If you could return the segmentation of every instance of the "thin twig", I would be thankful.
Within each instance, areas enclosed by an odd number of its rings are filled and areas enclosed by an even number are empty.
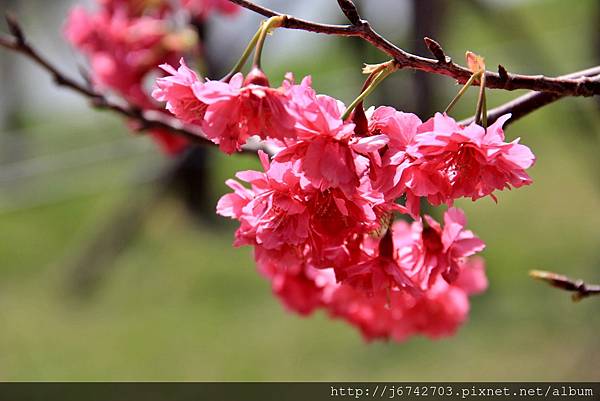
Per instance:
[[[554,287],[567,291],[573,292],[572,299],[576,302],[584,298],[594,295],[600,295],[600,285],[591,284],[587,284],[582,280],[575,280],[563,275],[546,271],[532,270],[529,274],[532,278],[543,281]]]
[[[214,144],[205,138],[199,127],[188,125],[155,110],[143,110],[127,104],[123,105],[109,100],[102,94],[93,90],[89,84],[84,85],[62,73],[46,59],[28,42],[16,18],[7,16],[9,27],[13,37],[0,36],[0,46],[19,53],[32,60],[50,74],[58,85],[66,87],[87,98],[95,108],[110,110],[137,122],[138,130],[160,129],[175,135],[183,136],[195,144],[214,146]],[[466,82],[472,72],[452,63],[439,44],[431,39],[425,38],[428,47],[438,60],[427,59],[405,53],[411,57],[402,56],[405,52],[383,39],[372,30],[366,21],[360,19],[357,25],[336,25],[318,24],[292,17],[286,16],[283,27],[344,36],[356,36],[365,37],[368,42],[376,42],[378,47],[387,49],[397,55],[399,67],[413,68],[436,73],[440,72],[427,70],[443,64],[455,67],[469,75],[441,74],[452,76],[460,82]],[[490,125],[500,115],[510,112],[514,115],[508,124],[560,98],[573,95],[568,90],[564,92],[534,92],[530,93],[489,111],[488,117]],[[557,78],[549,78],[553,82],[561,82],[568,86],[575,82],[600,82],[600,66]],[[499,66],[498,79],[507,90],[521,88],[514,85],[516,75],[507,74],[505,67]],[[270,17],[280,14],[244,0],[230,0],[262,15]],[[264,143],[250,143],[242,149],[247,153],[254,153],[259,149],[273,155],[276,150]],[[486,88],[495,87],[496,77],[490,80],[489,71],[486,76]],[[422,61],[427,68],[420,68],[414,64]],[[549,79],[537,77],[535,79],[545,82]],[[514,82],[510,86],[507,82]],[[470,122],[466,119],[463,123]]]
[[[190,141],[201,143],[208,142],[196,128],[186,127],[175,119],[163,116],[156,112],[146,111],[130,106],[121,105],[109,100],[102,94],[93,90],[93,89],[68,77],[60,71],[54,66],[25,40],[25,37],[19,27],[22,36],[9,38],[0,35],[0,46],[17,52],[29,58],[50,74],[57,85],[66,87],[89,99],[90,103],[97,108],[110,110],[139,122],[141,129],[164,129],[185,137]],[[13,19],[11,25],[18,27],[18,23]]]
[[[28,42],[24,33],[18,22],[14,17],[7,15],[7,21],[13,37],[0,36],[0,46],[24,55],[50,74],[56,84],[71,89],[89,100],[91,105],[95,108],[112,111],[136,122],[136,127],[139,131],[156,130],[163,130],[184,137],[194,144],[209,146],[215,146],[215,144],[206,138],[199,127],[183,123],[177,119],[155,110],[144,110],[128,104],[120,104],[109,99],[101,93],[96,91],[89,86],[81,83],[65,75]],[[273,149],[262,142],[244,147],[244,151],[248,153],[255,153],[260,149],[272,155]]]
[[[360,37],[396,60],[400,68],[408,68],[436,74],[448,76],[463,84],[468,80],[472,73],[469,69],[452,62],[442,63],[437,60],[414,55],[398,47],[377,33],[370,25],[368,21],[360,19],[351,25],[341,25],[321,24],[287,15],[282,27],[332,35]],[[566,79],[547,77],[540,75],[526,75],[506,73],[501,77],[499,73],[486,71],[486,87],[509,90],[526,89],[542,92],[551,92],[571,96],[590,96],[600,94],[600,81],[584,77],[573,79]],[[262,15],[268,17],[284,15],[247,0],[228,0],[231,2]]]
[[[493,124],[500,116],[511,113],[511,118],[505,123],[505,127],[519,119],[547,105],[567,96],[554,93],[544,92],[537,92],[533,91],[492,109],[488,110],[488,124]],[[600,80],[600,66],[599,66],[576,72],[563,76],[565,78],[570,78],[589,77],[595,80]],[[459,122],[464,125],[467,125],[474,121],[474,116]]]

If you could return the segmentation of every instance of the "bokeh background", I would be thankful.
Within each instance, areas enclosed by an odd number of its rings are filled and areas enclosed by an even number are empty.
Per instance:
[[[365,343],[354,329],[321,313],[306,319],[287,313],[270,292],[269,284],[256,273],[249,249],[231,247],[235,224],[211,216],[218,197],[227,190],[223,182],[238,170],[257,167],[254,157],[242,155],[228,157],[211,150],[196,192],[203,198],[192,214],[182,199],[181,185],[165,185],[165,173],[174,166],[147,138],[130,134],[119,117],[89,109],[82,99],[53,85],[45,74],[20,57],[0,50],[0,379],[5,380],[450,380],[600,380],[600,298],[573,304],[567,294],[528,279],[527,270],[541,268],[600,283],[600,116],[598,99],[565,99],[519,121],[506,132],[509,138],[521,137],[537,156],[532,186],[498,194],[498,205],[490,199],[459,203],[467,212],[471,228],[485,240],[490,289],[473,300],[470,319],[453,338],[435,341],[419,337],[403,343]],[[427,34],[441,42],[447,53],[460,62],[466,49],[484,55],[491,69],[500,62],[511,72],[558,75],[600,64],[600,3],[596,0],[539,0],[519,1],[365,0],[357,2],[377,30],[404,48],[425,54],[421,38]],[[384,56],[357,40],[280,30],[267,43],[263,64],[274,82],[288,69],[298,76],[312,74],[317,90],[350,102],[361,88],[360,64],[386,61]],[[0,8],[16,11],[32,41],[66,71],[75,75],[83,60],[60,36],[64,18],[74,1],[1,0]],[[446,106],[458,88],[450,79],[401,70],[368,100],[373,104],[388,104],[420,114],[423,119]],[[206,45],[218,71],[224,71],[236,60],[260,19],[245,10],[233,18],[218,17],[210,22]],[[344,23],[334,0],[264,1],[260,3],[290,14],[320,21]],[[473,114],[476,94],[474,89],[452,113],[459,119]],[[489,91],[487,100],[493,107],[521,93]]]

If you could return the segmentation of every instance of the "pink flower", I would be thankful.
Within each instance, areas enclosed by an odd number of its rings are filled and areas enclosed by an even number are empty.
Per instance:
[[[371,168],[370,176],[374,182],[373,186],[383,193],[386,199],[391,202],[402,195],[406,190],[404,186],[400,184],[402,173],[410,161],[406,153],[407,146],[412,143],[422,122],[417,116],[411,113],[403,113],[391,107],[383,106],[376,109],[372,108],[367,111],[368,127],[370,135],[385,136],[388,140],[388,146],[379,157],[380,161]],[[406,209],[415,218],[419,218],[419,199],[409,190],[406,195]]]
[[[288,98],[283,88],[272,88],[250,82],[245,82],[242,73],[236,73],[228,83],[217,81],[208,81],[202,85],[193,88],[195,96],[202,102],[208,105],[204,119],[203,128],[208,138],[219,145],[221,150],[227,153],[232,153],[240,150],[250,136],[257,135],[264,139],[284,140],[295,135],[293,118],[287,113],[285,105]]]
[[[488,287],[488,281],[485,272],[485,263],[482,257],[470,257],[462,264],[461,271],[457,279],[453,284],[455,286],[460,288],[470,295],[475,294],[479,294],[485,291]]]
[[[437,338],[453,335],[459,325],[466,320],[469,310],[469,303],[467,294],[459,288],[448,284],[439,278],[433,285],[429,291],[420,298],[412,305],[401,313],[401,319],[397,320],[392,330],[393,336],[398,340],[403,340],[408,334],[415,333],[423,334],[431,338]]]
[[[184,150],[189,144],[188,140],[181,136],[174,135],[170,132],[166,132],[161,130],[153,130],[149,133],[154,139],[157,143],[159,143],[164,152],[170,155],[174,155],[178,154]]]
[[[392,234],[389,230],[376,245],[367,237],[364,238],[365,242],[361,246],[364,253],[362,258],[356,259],[355,263],[344,266],[338,266],[336,269],[336,276],[340,282],[347,284],[370,296],[380,293],[384,293],[398,290],[407,292],[416,297],[420,296],[420,292],[418,286],[413,282],[411,278],[397,262],[395,258],[396,250]]]
[[[315,269],[303,263],[293,263],[293,257],[289,258],[284,255],[279,255],[276,258],[271,255],[267,256],[263,253],[257,252],[256,259],[260,270],[271,282],[273,292],[282,302],[287,309],[304,316],[308,315],[318,308],[324,306],[324,292],[331,286],[335,286],[335,278],[332,271],[322,270]],[[282,267],[282,260],[292,263]]]
[[[319,308],[357,327],[366,339],[392,339],[399,342],[417,334],[435,338],[453,334],[466,319],[469,311],[469,296],[487,289],[483,260],[472,256],[485,249],[485,244],[466,228],[466,217],[460,209],[450,207],[443,215],[443,226],[428,215],[420,217],[419,202],[423,197],[435,204],[452,202],[459,197],[468,196],[475,200],[499,189],[521,186],[532,182],[524,170],[533,164],[534,158],[529,149],[517,142],[505,143],[502,125],[507,117],[502,118],[486,130],[474,124],[464,127],[445,115],[439,114],[424,124],[417,116],[387,107],[372,109],[356,120],[359,127],[342,119],[346,107],[334,98],[316,94],[308,77],[297,86],[289,76],[278,89],[270,88],[263,72],[254,71],[245,79],[238,73],[228,82],[186,83],[184,94],[207,105],[203,126],[209,137],[225,151],[237,151],[250,135],[257,134],[263,139],[274,141],[281,149],[270,161],[264,153],[259,153],[264,172],[244,171],[236,175],[248,188],[231,179],[226,183],[234,190],[220,199],[217,208],[219,214],[239,220],[235,245],[253,245],[258,268],[271,282],[273,291],[288,309],[306,316]],[[412,215],[415,219],[411,224],[400,219],[391,224],[395,212]],[[397,204],[402,196],[405,204]]]
[[[419,297],[414,297],[403,291],[392,290],[369,295],[348,285],[330,285],[323,290],[323,302],[332,317],[343,319],[358,328],[366,340],[383,339],[392,339],[396,341],[404,341],[412,336],[421,334],[433,338],[437,338],[452,335],[468,316],[469,304],[468,296],[483,291],[487,285],[482,260],[473,261],[469,259],[465,262],[457,281],[450,285],[439,276],[432,286]],[[470,283],[467,288],[463,288],[464,283]]]
[[[470,231],[464,229],[466,222],[464,215],[459,209],[451,208],[444,215],[444,229],[429,216],[425,216],[426,226],[419,220],[410,224],[400,220],[395,222],[379,242],[374,252],[372,246],[364,242],[359,245],[363,252],[363,256],[356,258],[351,262],[345,261],[345,265],[334,266],[338,280],[368,294],[392,290],[406,292],[417,298],[432,287],[440,275],[448,282],[456,281],[465,258],[483,250],[485,244]]]
[[[430,290],[425,293],[423,297],[418,299],[414,305],[403,314],[404,321],[398,321],[395,329],[396,340],[402,340],[407,332],[414,331],[435,339],[446,336],[453,335],[459,326],[467,319],[469,308],[468,295],[479,294],[487,288],[487,281],[484,270],[484,264],[482,258],[468,259],[464,261],[457,280],[450,285],[439,277]],[[404,325],[406,321],[410,322],[408,328]]]
[[[74,6],[70,12],[65,26],[64,33],[67,39],[74,45],[78,47],[83,46],[92,41],[95,33],[93,23],[91,23],[92,18],[85,9],[83,6]]]
[[[376,339],[386,339],[390,338],[392,329],[393,321],[389,306],[389,300],[386,295],[381,293],[373,296],[369,296],[347,285],[341,285],[331,290],[330,290],[326,300],[327,310],[332,318],[342,319],[359,329],[365,340],[370,341]]]
[[[301,184],[302,176],[298,169],[298,162],[268,162],[266,155],[262,154],[261,158],[266,172],[247,171],[236,174],[238,178],[249,183],[251,188],[247,189],[231,179],[227,183],[235,192],[223,196],[216,207],[219,214],[240,220],[240,226],[236,233],[236,245],[249,244],[272,251],[293,248],[303,256],[304,260],[318,266],[326,267],[334,263],[344,252],[337,248],[344,245],[347,237],[370,232],[378,226],[377,215],[374,209],[381,200],[360,192],[360,188],[350,197],[338,189],[322,191]]]
[[[525,170],[533,165],[535,157],[527,147],[518,143],[518,139],[509,143],[504,142],[503,124],[511,115],[506,115],[500,118],[491,126],[486,129],[473,123],[466,127],[460,126],[452,118],[438,113],[419,128],[419,134],[414,137],[413,143],[408,146],[407,153],[412,160],[403,173],[403,183],[415,196],[427,196],[429,201],[434,204],[445,203],[451,205],[454,199],[467,196],[474,200],[492,194],[494,190],[523,186],[532,182]]]
[[[367,185],[360,179],[368,173],[369,160],[368,155],[387,145],[387,139],[383,136],[377,136],[370,138],[360,138],[354,137],[354,124],[347,121],[342,121],[341,117],[345,109],[343,103],[331,97],[316,94],[310,86],[310,81],[304,80],[302,84],[289,91],[290,101],[288,105],[289,112],[296,120],[296,129],[298,141],[294,144],[290,145],[277,154],[275,159],[279,161],[299,161],[299,168],[308,184],[322,191],[338,187],[348,195],[355,191],[357,187]]]
[[[202,20],[208,18],[212,12],[218,12],[229,15],[235,14],[239,11],[239,7],[228,0],[181,0],[181,5],[192,13],[197,18]]]
[[[180,61],[180,66],[176,71],[172,66],[165,64],[159,66],[170,75],[157,79],[155,88],[151,94],[157,101],[166,102],[166,108],[178,118],[187,123],[201,125],[208,105],[202,102],[195,96],[193,88],[201,86],[202,82],[196,73],[187,66],[183,58]]]
[[[310,79],[304,79],[302,84],[289,90],[292,101],[289,106],[290,113],[296,117],[296,127],[299,139],[306,140],[311,140],[321,137],[326,137],[330,139],[343,141],[350,138],[354,131],[354,123],[343,121],[341,117],[345,110],[345,106],[341,101],[325,95],[317,95],[312,88]]]
[[[167,0],[98,0],[99,10],[93,13],[85,11],[82,7],[76,7],[71,11],[65,29],[65,37],[88,58],[91,66],[91,78],[95,86],[101,90],[114,92],[136,107],[152,110],[158,108],[145,88],[147,77],[156,70],[158,65],[164,63],[176,63],[183,53],[191,51],[197,47],[195,33],[188,29],[173,30],[169,20],[171,8]],[[151,131],[152,136],[168,154],[178,153],[185,148],[185,140],[161,131]],[[172,107],[182,106],[173,102]],[[134,127],[134,123],[129,124]]]
[[[127,100],[141,107],[151,107],[152,103],[143,89],[143,79],[150,72],[156,69],[157,65],[174,57],[176,53],[164,46],[164,39],[170,34],[165,20],[148,16],[131,18],[124,12],[109,13],[104,11],[95,14],[91,14],[79,7],[75,7],[70,15],[65,30],[65,34],[70,41],[90,58],[92,69],[92,77],[96,85],[116,91]]]
[[[427,269],[435,262],[442,264],[428,270],[439,272],[426,278],[429,284],[418,292],[408,291],[400,285],[374,285],[368,290],[363,287],[347,284],[343,275],[345,266],[339,265],[332,268],[315,269],[311,261],[314,250],[312,241],[294,242],[296,227],[294,213],[301,206],[289,206],[294,196],[289,193],[289,185],[283,178],[294,171],[288,166],[269,165],[264,153],[261,157],[267,173],[245,172],[241,176],[253,186],[249,190],[231,180],[228,184],[234,189],[234,193],[225,195],[219,203],[218,210],[221,214],[240,219],[245,243],[254,243],[256,261],[262,274],[271,281],[273,291],[287,309],[306,316],[318,309],[326,309],[332,317],[342,319],[357,327],[367,340],[384,339],[403,341],[412,336],[421,334],[433,338],[451,335],[466,320],[469,308],[468,295],[482,292],[487,286],[482,259],[468,259],[467,256],[482,248],[482,244],[469,232],[464,230],[464,219],[460,211],[453,209],[446,213],[444,229],[432,220],[428,221],[433,231],[427,235],[403,222],[396,222],[391,233],[378,241],[362,233],[363,239],[358,242],[347,241],[350,250],[361,248],[363,257],[372,262],[367,264],[382,283],[396,282],[399,272],[407,280],[415,279],[413,262]],[[270,226],[268,235],[279,239],[272,243],[256,240],[262,225]],[[457,278],[450,284],[440,276],[447,270],[448,264],[456,264]],[[298,199],[311,199],[300,191]],[[419,260],[415,262],[412,256],[420,253]],[[316,231],[310,221],[309,232]],[[312,207],[309,203],[304,206],[307,211]],[[300,188],[293,179],[293,188]],[[421,235],[413,237],[413,231]],[[315,215],[313,208],[308,214]],[[336,249],[344,248],[335,244]]]
[[[124,12],[130,17],[138,17],[145,14],[161,15],[170,9],[169,0],[96,0],[101,6],[103,10],[111,14],[119,12],[123,13]]]
[[[277,273],[273,279],[272,284],[273,291],[282,301],[287,308],[302,315],[308,315],[321,304],[322,290],[316,286],[314,282],[308,278],[302,273],[295,275],[284,273]]]
[[[444,228],[430,216],[425,216],[426,226],[420,221],[414,222],[410,225],[402,221],[395,222],[392,229],[398,264],[404,272],[420,289],[425,290],[432,286],[440,275],[448,282],[454,282],[459,275],[460,270],[465,258],[481,251],[485,248],[485,244],[470,231],[465,229],[466,219],[463,212],[456,208],[450,208],[444,215]]]
[[[372,135],[384,134],[389,140],[389,145],[393,152],[400,151],[404,151],[411,142],[417,133],[417,130],[422,123],[418,116],[414,114],[401,112],[389,106],[383,106],[376,108],[371,108],[366,112],[369,125],[369,133]]]
[[[250,191],[231,179],[227,183],[235,192],[222,197],[217,206],[217,213],[240,220],[241,225],[236,234],[236,245],[247,244],[258,245],[267,249],[277,249],[287,245],[294,246],[301,246],[307,241],[309,234],[309,218],[304,198],[299,186],[299,179],[290,166],[277,163],[269,164],[267,156],[261,152],[261,159],[266,172],[246,171],[237,173],[236,177],[251,184]]]

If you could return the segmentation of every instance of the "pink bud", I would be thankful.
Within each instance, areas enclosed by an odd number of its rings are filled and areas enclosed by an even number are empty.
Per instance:
[[[251,71],[247,75],[244,81],[243,85],[246,86],[252,84],[261,86],[270,87],[268,79],[265,73],[261,69],[257,67],[253,67]]]

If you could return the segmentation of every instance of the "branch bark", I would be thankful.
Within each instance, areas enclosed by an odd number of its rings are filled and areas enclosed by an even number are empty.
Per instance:
[[[511,118],[505,123],[505,127],[519,119],[543,107],[567,96],[555,93],[543,92],[537,92],[533,91],[492,109],[488,110],[488,124],[492,124],[500,117],[508,113],[512,114]],[[599,66],[565,75],[560,78],[570,79],[584,77],[590,77],[594,79],[600,79],[600,66]],[[474,121],[474,116],[459,122],[464,125],[468,125]],[[501,65],[498,69],[501,70]]]
[[[532,270],[529,274],[532,278],[543,281],[556,288],[571,292],[573,292],[572,299],[576,302],[584,298],[594,295],[600,295],[600,285],[590,284],[585,283],[583,280],[575,280],[563,275],[546,271]]]
[[[165,130],[175,135],[181,136],[196,144],[208,146],[215,146],[215,144],[206,138],[199,127],[182,123],[177,119],[155,110],[144,110],[128,104],[121,104],[111,100],[101,93],[96,91],[87,84],[83,84],[63,73],[49,61],[36,49],[29,43],[18,21],[13,17],[7,15],[7,20],[12,37],[0,36],[0,46],[18,53],[28,58],[47,72],[58,86],[65,87],[88,99],[91,105],[98,109],[111,111],[121,115],[135,122],[137,131],[145,131],[155,129]],[[254,143],[244,147],[244,152],[256,153],[259,149],[271,154],[275,151],[266,144]]]
[[[398,47],[377,33],[366,20],[359,19],[351,25],[334,25],[317,23],[287,15],[281,27],[331,35],[360,37],[391,57],[395,60],[400,68],[407,68],[451,77],[459,83],[464,84],[472,74],[470,70],[447,59],[440,46],[436,43],[436,59],[425,58],[408,52]],[[590,96],[600,94],[600,80],[587,77],[572,78],[548,77],[541,75],[525,75],[508,73],[504,67],[501,73],[486,71],[486,87],[492,89],[503,89],[508,90],[527,89],[542,92],[550,92],[568,96]],[[284,15],[247,0],[228,0],[233,3],[264,16],[268,17]],[[345,14],[347,9],[342,8]]]
[[[143,110],[131,105],[110,100],[103,94],[94,90],[88,82],[84,84],[64,74],[29,43],[24,32],[15,18],[7,16],[7,20],[12,36],[0,36],[0,47],[19,53],[36,63],[52,77],[57,85],[65,87],[88,99],[93,107],[114,112],[136,122],[138,131],[160,129],[186,138],[192,143],[208,146],[215,146],[204,135],[199,127],[186,124],[155,110]],[[528,76],[509,74],[504,67],[499,66],[499,74],[486,73],[492,80],[486,80],[486,86],[490,88],[502,87],[507,90],[529,88],[536,90],[489,111],[488,116],[490,123],[506,112],[514,115],[509,123],[563,97],[593,94],[584,88],[592,89],[594,94],[600,87],[600,66],[556,78],[548,78],[541,76]],[[399,66],[452,77],[459,82],[464,82],[472,74],[469,70],[452,62],[439,44],[430,38],[426,38],[426,43],[436,60],[413,55],[400,49],[373,31],[368,22],[361,19],[359,14],[352,9],[352,1],[339,0],[347,17],[356,23],[352,25],[336,25],[320,24],[292,17],[286,16],[283,27],[335,35],[360,37],[394,57]],[[228,0],[267,17],[283,15],[245,0]],[[253,141],[243,148],[244,153],[255,153],[260,149],[271,155],[277,150],[267,144]],[[461,123],[470,123],[469,119]]]

